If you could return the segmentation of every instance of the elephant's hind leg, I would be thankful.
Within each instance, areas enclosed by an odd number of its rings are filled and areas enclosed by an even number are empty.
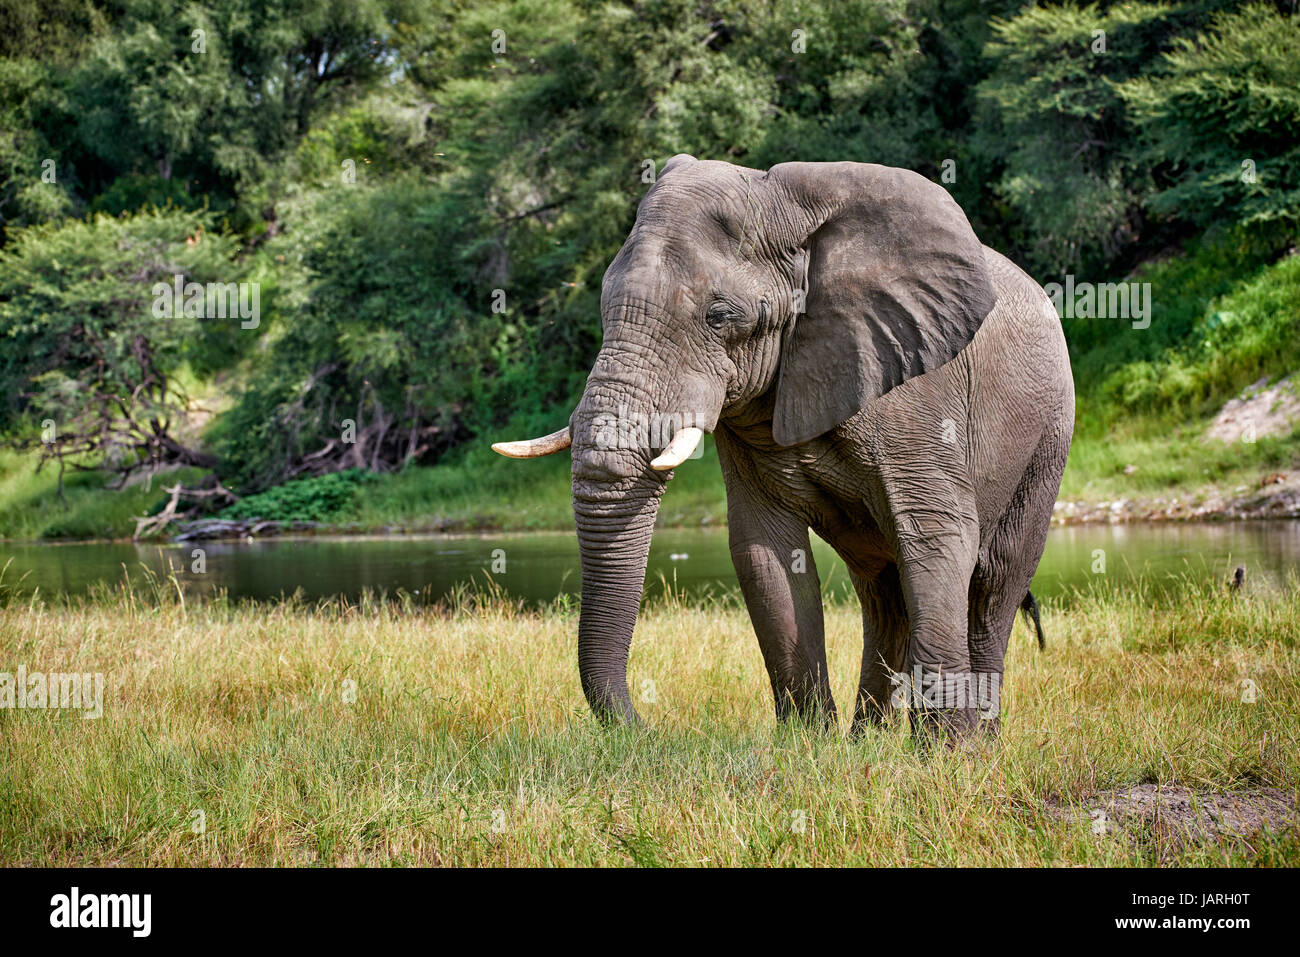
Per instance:
[[[1005,654],[1017,610],[1028,589],[1032,571],[1027,576],[1006,566],[1014,563],[1016,543],[999,528],[990,543],[989,560],[982,558],[971,578],[968,636],[975,690],[980,712],[980,730],[996,736],[1000,729],[1001,687],[1003,679]]]
[[[973,514],[963,514],[956,494],[947,509],[940,505],[928,514],[899,516],[898,522],[909,531],[899,535],[898,566],[902,594],[907,608],[909,633],[906,660],[906,693],[910,695],[910,718],[914,734],[924,746],[941,737],[952,747],[978,724],[978,711],[969,692],[971,678],[968,639],[968,588],[979,550],[979,530]]]
[[[992,531],[980,553],[970,584],[968,639],[971,665],[981,691],[982,729],[996,734],[1000,727],[1000,695],[1006,653],[1018,609],[1025,598],[1043,552],[1064,462],[1059,436],[1050,432],[1037,447],[1007,510]]]
[[[864,641],[860,680],[852,726],[853,733],[858,733],[868,725],[881,723],[892,711],[891,699],[897,686],[897,676],[904,670],[909,634],[909,620],[896,565],[889,563],[872,579],[853,575],[854,585],[862,605]]]

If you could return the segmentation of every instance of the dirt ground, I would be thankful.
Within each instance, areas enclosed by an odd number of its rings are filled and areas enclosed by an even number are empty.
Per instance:
[[[1287,376],[1270,386],[1266,376],[1245,389],[1242,393],[1225,404],[1207,430],[1207,437],[1228,443],[1244,439],[1251,442],[1258,437],[1288,433],[1300,418],[1300,401],[1291,377]]]
[[[1096,793],[1081,804],[1055,803],[1049,806],[1050,813],[1064,820],[1087,819],[1095,834],[1111,834],[1141,840],[1152,840],[1169,855],[1188,844],[1247,840],[1265,828],[1277,832],[1300,826],[1300,810],[1295,797],[1275,788],[1260,788],[1226,792],[1197,792],[1185,787],[1143,784]]]

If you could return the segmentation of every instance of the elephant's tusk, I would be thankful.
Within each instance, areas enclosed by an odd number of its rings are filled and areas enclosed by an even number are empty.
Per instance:
[[[533,458],[548,455],[568,449],[572,443],[568,426],[546,436],[520,441],[495,443],[490,447],[499,454],[513,458]]]
[[[678,467],[692,455],[702,439],[704,434],[702,429],[694,427],[687,427],[677,431],[668,445],[658,457],[651,461],[650,465],[654,470],[665,471]]]

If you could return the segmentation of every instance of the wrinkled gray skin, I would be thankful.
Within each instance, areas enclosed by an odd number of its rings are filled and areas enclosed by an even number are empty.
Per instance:
[[[573,503],[583,567],[578,666],[585,695],[597,716],[623,722],[637,721],[625,678],[656,511],[670,473],[651,470],[652,449],[612,449],[596,435],[599,414],[628,411],[693,413],[716,441],[727,490],[731,554],[771,682],[777,716],[834,724],[837,710],[828,684],[820,588],[809,545],[810,528],[835,548],[851,573],[863,606],[864,648],[853,728],[880,720],[891,709],[890,673],[1000,674],[1013,622],[1041,555],[1072,434],[1074,394],[1061,323],[1042,289],[1008,259],[979,243],[960,208],[943,188],[909,171],[858,163],[786,163],[765,172],[680,155],[670,162],[641,204],[633,231],[605,275],[602,298],[603,344],[571,422]],[[997,730],[997,704],[991,709],[949,707],[913,709],[914,731]]]

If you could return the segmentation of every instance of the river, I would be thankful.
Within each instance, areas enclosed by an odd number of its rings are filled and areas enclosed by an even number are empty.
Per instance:
[[[364,590],[413,593],[420,601],[438,600],[461,586],[479,587],[490,578],[509,595],[535,605],[579,589],[578,555],[572,532],[473,536],[311,537],[178,545],[135,543],[48,544],[0,542],[0,565],[5,565],[0,590],[21,595],[83,594],[96,583],[175,577],[189,595],[226,591],[233,598],[269,600],[297,592],[309,600],[337,596],[358,597]],[[1291,570],[1300,570],[1300,522],[1257,522],[1053,527],[1033,587],[1040,598],[1070,594],[1103,576],[1119,584],[1143,574],[1157,586],[1179,574],[1228,580],[1237,565],[1246,566],[1249,584],[1283,581]],[[665,580],[689,597],[736,590],[724,529],[668,529],[657,531],[649,561],[648,591],[658,592]],[[826,544],[814,539],[814,555],[825,591],[837,597],[852,593],[845,568]]]

